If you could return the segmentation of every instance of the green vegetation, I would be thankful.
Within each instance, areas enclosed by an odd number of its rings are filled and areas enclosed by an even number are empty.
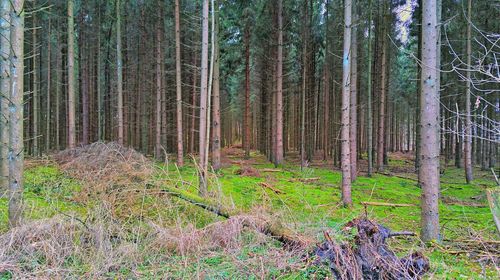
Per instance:
[[[256,176],[237,176],[240,165],[234,165],[223,168],[216,177],[212,176],[210,194],[213,200],[239,211],[250,213],[265,212],[296,232],[321,240],[324,229],[334,233],[339,231],[345,222],[364,214],[396,231],[403,230],[419,232],[420,210],[418,206],[420,191],[411,175],[405,174],[409,179],[377,174],[370,178],[361,175],[353,185],[354,208],[345,210],[339,203],[340,172],[322,168],[308,168],[303,171],[293,165],[284,165],[284,171],[277,170],[258,156],[251,165],[257,172]],[[234,248],[212,248],[191,253],[160,249],[151,251],[149,247],[140,245],[137,249],[143,256],[133,265],[124,263],[104,276],[113,278],[134,277],[149,279],[165,274],[175,278],[190,278],[193,274],[208,279],[256,279],[263,275],[268,278],[292,279],[323,278],[330,273],[326,266],[316,266],[304,263],[300,256],[283,250],[280,243],[251,231],[243,231],[237,238],[240,247]],[[442,200],[440,207],[442,238],[446,240],[460,240],[478,232],[486,239],[494,239],[496,229],[484,193],[485,188],[492,186],[492,181],[487,173],[476,172],[477,178],[471,186],[463,183],[463,171],[448,167],[442,178]],[[76,216],[83,220],[87,219],[99,202],[82,202],[78,198],[83,182],[77,182],[59,171],[57,165],[52,163],[28,168],[25,173],[25,190],[26,218],[32,221],[57,215]],[[199,229],[223,219],[189,203],[170,197],[167,204],[165,199],[146,191],[129,205],[127,218],[122,220],[122,227],[132,229],[147,227],[149,221],[167,227],[186,227],[190,224]],[[438,244],[426,248],[415,238],[397,238],[389,242],[399,253],[404,254],[412,250],[423,250],[431,260],[431,278],[446,279],[469,279],[482,273],[481,265],[463,254],[449,254]],[[157,172],[151,185],[175,187],[196,197],[197,175],[192,163],[178,169],[173,165],[157,164]],[[76,255],[66,259],[65,265],[77,275],[85,274],[90,265]],[[363,206],[362,201],[415,204],[409,207]],[[409,167],[413,163],[402,160],[390,161],[390,167]],[[6,211],[2,211],[0,221],[1,231],[6,232]],[[487,276],[494,278],[496,274],[492,267],[486,267]],[[7,201],[2,197],[0,206],[6,210]],[[0,275],[4,279],[10,279],[9,272]],[[147,233],[143,231],[137,234],[146,239]],[[41,259],[37,265],[43,265],[45,260]]]

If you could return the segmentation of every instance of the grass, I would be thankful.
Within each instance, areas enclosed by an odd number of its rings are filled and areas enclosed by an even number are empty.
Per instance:
[[[403,230],[419,232],[420,224],[419,200],[421,191],[414,180],[376,174],[372,177],[359,176],[352,186],[354,206],[350,210],[339,205],[341,176],[339,172],[323,168],[307,168],[302,171],[296,166],[285,164],[282,172],[267,172],[272,166],[261,156],[253,154],[252,166],[259,171],[260,177],[243,177],[235,174],[241,166],[233,165],[223,168],[216,177],[212,177],[210,193],[214,198],[243,212],[251,212],[258,208],[264,210],[283,222],[286,226],[304,235],[320,239],[324,230],[338,231],[345,222],[364,214],[396,231]],[[173,278],[192,278],[194,274],[205,279],[256,279],[261,277],[283,279],[322,279],[329,275],[327,267],[309,266],[302,263],[299,256],[286,255],[278,242],[260,237],[254,233],[244,232],[239,238],[243,246],[234,251],[222,248],[203,252],[203,255],[193,256],[166,251],[161,254],[144,252],[144,256],[133,268],[124,266],[105,275],[111,278],[125,278],[134,276],[145,279],[160,279],[163,274]],[[495,239],[496,229],[489,209],[485,201],[484,190],[493,185],[493,181],[486,172],[475,171],[475,181],[469,185],[465,184],[462,170],[448,167],[441,179],[441,198],[448,198],[447,203],[440,202],[440,218],[442,229],[442,239],[449,240],[462,239],[472,233],[479,233],[486,239]],[[28,168],[25,173],[25,191],[26,219],[35,220],[61,214],[78,216],[84,219],[96,204],[81,204],[75,199],[83,183],[72,179],[60,172],[54,163]],[[132,212],[141,212],[126,223],[144,225],[149,219],[166,226],[184,226],[188,224],[201,228],[221,219],[186,202],[176,201],[175,207],[161,207],[165,199],[152,195],[144,195],[140,203],[130,206]],[[423,250],[431,261],[431,270],[428,279],[471,279],[481,275],[495,279],[497,273],[491,265],[484,270],[478,263],[463,255],[449,254],[434,246],[425,248],[417,239],[405,238],[390,243],[403,253],[415,249]],[[158,162],[154,180],[160,184],[173,184],[180,189],[196,194],[198,181],[196,170],[191,163],[179,169],[172,164],[166,166]],[[362,201],[415,204],[413,207],[363,207]],[[74,259],[68,266],[82,274],[88,270],[88,265]],[[410,167],[412,163],[404,160],[391,160],[388,167]],[[4,233],[7,229],[6,210],[0,213],[0,231]],[[272,257],[278,253],[288,256],[277,264]],[[7,209],[7,198],[0,198],[0,209]],[[0,273],[0,279],[9,279],[9,275]],[[305,178],[319,178],[316,180],[302,180]],[[261,185],[269,184],[273,189]],[[278,195],[273,188],[281,191]]]

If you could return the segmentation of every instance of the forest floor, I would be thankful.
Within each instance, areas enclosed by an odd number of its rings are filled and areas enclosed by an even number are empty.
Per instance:
[[[0,279],[23,278],[108,278],[173,279],[324,279],[331,276],[327,266],[314,264],[304,249],[287,249],[278,241],[247,226],[249,221],[268,220],[276,221],[297,234],[318,242],[323,241],[323,233],[326,229],[335,238],[346,222],[364,215],[396,231],[420,232],[420,190],[417,186],[411,154],[391,154],[385,175],[377,174],[369,178],[361,174],[353,184],[353,209],[346,209],[339,205],[341,173],[330,169],[331,163],[318,161],[301,171],[292,155],[281,169],[276,169],[260,154],[252,152],[251,159],[244,159],[241,149],[229,148],[224,150],[222,171],[210,178],[210,200],[241,214],[228,220],[171,195],[162,188],[163,185],[196,195],[198,182],[197,171],[192,162],[181,168],[169,161],[152,163],[152,170],[141,166],[141,157],[125,150],[118,153],[128,165],[116,165],[106,157],[101,164],[87,154],[88,165],[68,160],[74,153],[43,159],[27,159],[24,192],[26,225],[9,232],[7,228],[7,200],[4,195],[0,200],[0,254]],[[485,189],[495,185],[490,172],[475,170],[475,181],[469,185],[465,184],[463,170],[448,166],[441,178],[440,215],[442,242],[424,245],[416,236],[391,238],[389,245],[399,256],[420,249],[430,260],[431,268],[425,279],[499,279],[499,244],[497,232],[486,200]],[[365,206],[360,202],[378,202],[408,205],[403,207],[379,206]],[[100,165],[111,163],[113,170],[108,170]]]

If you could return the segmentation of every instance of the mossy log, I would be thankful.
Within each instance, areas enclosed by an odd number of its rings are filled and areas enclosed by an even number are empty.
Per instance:
[[[303,236],[298,235],[289,229],[283,226],[280,222],[267,220],[263,220],[257,225],[244,224],[247,226],[251,226],[257,229],[262,233],[267,235],[281,242],[289,248],[304,248],[313,243],[313,240]],[[239,215],[243,215],[244,213],[220,205],[212,199],[208,198],[204,198],[189,192],[176,188],[170,186],[162,185],[161,188],[163,192],[183,200],[227,219]]]

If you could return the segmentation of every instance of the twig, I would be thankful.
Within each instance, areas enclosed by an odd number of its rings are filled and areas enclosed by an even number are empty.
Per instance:
[[[397,207],[413,207],[418,205],[413,204],[395,203],[376,202],[361,202],[362,205],[379,206]]]

